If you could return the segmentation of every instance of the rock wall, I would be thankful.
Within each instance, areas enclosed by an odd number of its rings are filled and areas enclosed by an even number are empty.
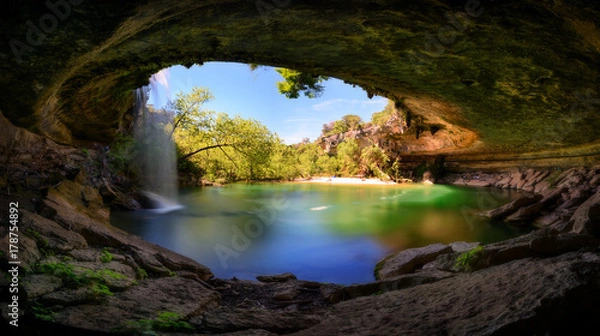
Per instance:
[[[39,158],[40,172],[20,161],[2,160],[0,168],[11,173],[0,190],[3,200],[22,202],[19,225],[20,267],[20,331],[53,335],[107,334],[180,333],[235,335],[417,335],[430,334],[465,335],[564,334],[598,328],[600,289],[600,218],[600,167],[575,168],[560,172],[533,169],[506,175],[465,174],[455,177],[458,182],[485,181],[496,186],[539,192],[539,196],[495,210],[491,214],[511,215],[536,204],[543,204],[542,210],[552,209],[560,215],[545,228],[515,239],[479,247],[477,243],[458,243],[432,246],[399,252],[384,259],[375,269],[379,280],[371,283],[345,286],[304,281],[290,274],[257,277],[257,281],[242,281],[235,279],[215,279],[209,269],[191,260],[112,227],[109,222],[109,211],[98,189],[91,186],[95,177],[87,168],[81,152],[35,135],[4,122],[3,131],[21,140],[20,145],[3,140],[2,149],[17,158]],[[8,278],[0,277],[2,319],[8,318]],[[3,272],[7,272],[7,245],[1,244],[0,265]],[[7,242],[8,228],[0,225],[0,239]],[[37,185],[27,179],[30,175],[36,175]],[[53,173],[56,177],[50,185],[45,182]]]
[[[177,64],[188,66],[210,61],[246,62],[285,67],[335,77],[364,88],[370,96],[377,94],[408,104],[415,117],[421,117],[428,124],[449,124],[472,132],[478,141],[454,142],[454,146],[476,150],[480,148],[517,153],[590,144],[598,139],[599,121],[595,113],[599,107],[600,31],[597,26],[600,8],[596,0],[568,1],[462,1],[448,0],[416,2],[344,0],[314,1],[169,0],[165,1],[42,1],[27,0],[5,5],[0,22],[1,46],[0,109],[12,122],[62,143],[74,143],[81,140],[108,142],[131,121],[132,90],[147,84],[150,76],[163,68]],[[431,150],[417,143],[405,150]]]

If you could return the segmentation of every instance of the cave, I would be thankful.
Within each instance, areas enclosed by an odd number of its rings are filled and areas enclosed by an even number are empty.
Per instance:
[[[23,232],[23,245],[38,247],[27,258],[41,258],[43,241],[60,250],[111,248],[126,246],[122,258],[152,268],[154,284],[150,289],[173,299],[188,296],[204,299],[201,308],[181,309],[187,320],[204,327],[197,332],[243,335],[310,334],[316,335],[461,334],[489,335],[563,333],[587,325],[597,328],[600,263],[598,228],[600,153],[600,3],[596,1],[390,0],[311,1],[307,0],[139,1],[30,0],[4,4],[1,15],[0,78],[1,156],[0,199],[8,204],[18,201],[24,222],[48,240]],[[514,248],[505,254],[501,244],[483,250],[490,268],[441,280],[427,275],[383,280],[377,283],[344,289],[325,287],[320,288],[335,305],[329,318],[272,311],[248,314],[240,308],[218,308],[216,287],[234,285],[212,281],[208,268],[104,225],[109,214],[97,193],[103,182],[78,173],[86,169],[77,146],[103,146],[112,143],[119,133],[131,128],[134,99],[132,91],[148,84],[151,75],[172,65],[190,66],[212,61],[249,63],[288,68],[337,78],[364,89],[368,94],[386,97],[409,110],[413,121],[419,120],[426,137],[417,135],[412,150],[398,154],[403,165],[412,169],[424,163],[439,163],[470,186],[482,186],[479,174],[498,174],[496,183],[508,188],[529,188],[532,193],[543,182],[553,187],[539,198],[521,206],[522,212],[558,202],[570,202],[571,212],[554,213],[553,226],[511,243]],[[21,322],[78,332],[78,328],[103,334],[112,332],[101,325],[116,316],[93,305],[76,312],[76,306],[57,313],[56,323],[25,316]],[[478,302],[474,292],[484,282],[489,292],[501,287],[505,291]],[[19,301],[23,307],[34,307],[24,296],[43,295],[30,289]],[[467,308],[453,317],[451,299]],[[503,304],[522,315],[517,318],[498,307]],[[8,218],[14,211],[3,203],[2,217]],[[136,291],[138,296],[150,295],[142,283]],[[414,310],[396,305],[401,301],[415,304]],[[60,305],[62,293],[46,299]],[[10,304],[10,296],[3,290],[3,306]],[[304,283],[304,289],[318,291],[315,284]],[[491,268],[508,276],[497,279]],[[144,307],[150,315],[161,308]],[[9,236],[8,229],[2,228],[1,236]],[[3,261],[3,270],[9,270],[9,262]],[[94,313],[96,322],[84,317]],[[513,293],[523,294],[523,303]],[[519,276],[532,279],[520,283]]]

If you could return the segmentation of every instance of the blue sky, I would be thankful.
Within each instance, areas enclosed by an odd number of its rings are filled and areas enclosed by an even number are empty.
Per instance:
[[[367,97],[366,92],[360,88],[355,88],[337,79],[331,79],[324,82],[325,90],[321,98],[311,99],[302,96],[297,99],[289,99],[279,93],[275,84],[283,78],[270,67],[262,67],[252,72],[247,64],[235,63],[211,62],[200,66],[194,66],[188,69],[182,66],[175,66],[163,70],[153,76],[151,93],[149,103],[157,107],[161,107],[178,92],[189,93],[194,86],[207,87],[216,99],[204,105],[206,109],[227,113],[231,116],[237,115],[258,120],[282,138],[288,144],[298,143],[304,138],[316,139],[320,133],[323,124],[338,119],[347,114],[356,114],[366,121],[370,121],[372,113],[380,111],[384,108],[387,102],[386,98],[376,96],[371,99]]]

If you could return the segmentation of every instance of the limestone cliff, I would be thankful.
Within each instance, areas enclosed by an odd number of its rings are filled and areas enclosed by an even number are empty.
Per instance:
[[[63,143],[72,143],[78,140],[110,141],[118,129],[127,125],[133,89],[146,84],[150,75],[165,67],[176,64],[190,65],[210,61],[235,61],[287,67],[336,77],[365,88],[371,94],[382,94],[394,100],[405,98],[406,104],[427,123],[450,124],[472,133],[479,141],[460,144],[471,152],[523,152],[586,145],[599,141],[600,120],[596,116],[599,107],[600,31],[597,25],[600,9],[598,1],[491,1],[479,0],[373,1],[356,0],[304,1],[173,1],[113,1],[51,0],[14,2],[3,7],[0,23],[1,44],[0,111],[13,122]],[[585,153],[598,153],[594,148]]]

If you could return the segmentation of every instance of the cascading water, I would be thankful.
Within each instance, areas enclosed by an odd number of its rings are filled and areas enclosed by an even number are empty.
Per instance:
[[[165,213],[182,208],[177,202],[177,180],[176,151],[174,142],[170,135],[173,125],[173,115],[163,111],[150,110],[146,105],[149,88],[144,87],[135,90],[135,110],[136,114],[134,134],[140,149],[139,160],[138,164],[141,170],[142,182],[145,195],[152,204],[154,212]]]

